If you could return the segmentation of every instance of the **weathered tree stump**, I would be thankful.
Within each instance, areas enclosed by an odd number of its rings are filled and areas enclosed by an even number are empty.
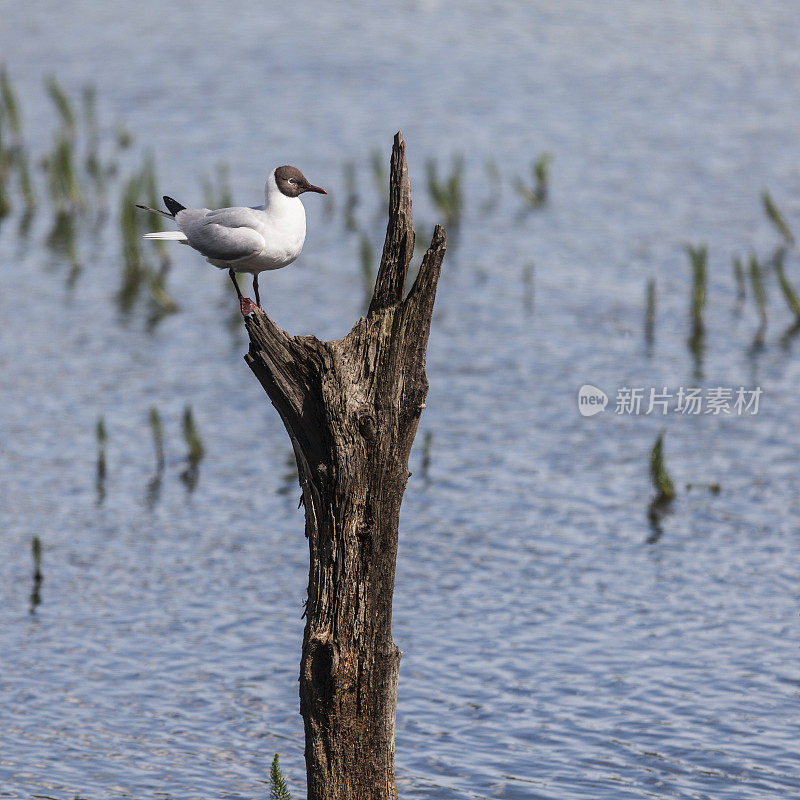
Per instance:
[[[394,769],[394,736],[400,651],[392,640],[391,621],[400,506],[409,474],[408,459],[428,389],[424,362],[436,291],[445,249],[445,231],[438,225],[412,288],[405,297],[406,274],[414,249],[410,187],[402,133],[396,135],[391,159],[389,220],[381,262],[368,312],[342,340],[323,342],[312,336],[289,336],[259,309],[245,321],[251,344],[246,360],[277,409],[290,436],[297,461],[310,555],[308,594],[300,677],[300,707],[305,727],[308,800],[388,800],[398,797]]]

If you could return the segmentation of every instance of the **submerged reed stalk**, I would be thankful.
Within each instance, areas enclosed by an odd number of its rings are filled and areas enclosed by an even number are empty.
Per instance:
[[[43,579],[41,568],[42,562],[42,548],[41,541],[38,535],[34,535],[31,545],[32,545],[32,555],[34,567],[34,571],[33,576],[34,582],[40,583]]]
[[[655,333],[656,307],[656,280],[652,277],[648,279],[646,286],[644,336],[648,349],[652,349],[654,343]]]
[[[106,443],[107,439],[104,418],[99,416],[96,426],[97,454],[96,473],[96,484],[97,504],[100,505],[103,501],[105,497],[105,485],[107,469],[106,454]]]
[[[423,477],[427,478],[429,476],[429,472],[432,460],[433,433],[430,431],[426,431],[423,438],[421,470]]]
[[[156,459],[156,469],[158,473],[163,472],[165,464],[164,439],[161,417],[157,407],[153,406],[149,412],[149,420],[154,444]]]
[[[523,269],[523,273],[522,277],[524,290],[523,295],[523,305],[525,312],[529,314],[533,312],[535,299],[535,263],[529,262]]]
[[[754,338],[753,346],[761,346],[764,342],[764,338],[767,326],[766,293],[764,288],[762,270],[756,255],[751,255],[749,261],[749,274],[753,296],[760,322],[759,327]]]
[[[31,544],[32,555],[34,567],[32,589],[30,597],[30,611],[32,615],[41,602],[41,585],[43,581],[43,576],[41,568],[42,564],[42,546],[41,541],[38,535],[34,535]]]

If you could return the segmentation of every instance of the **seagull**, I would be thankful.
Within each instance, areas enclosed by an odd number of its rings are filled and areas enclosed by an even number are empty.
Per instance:
[[[191,247],[201,253],[209,263],[221,269],[227,269],[237,292],[242,315],[246,316],[261,305],[257,275],[263,271],[283,268],[297,259],[302,250],[306,232],[305,210],[299,196],[305,192],[328,194],[325,190],[309,183],[301,171],[295,167],[286,165],[278,167],[271,172],[265,186],[265,205],[255,207],[230,207],[213,210],[205,208],[189,209],[168,196],[162,197],[168,212],[137,204],[137,207],[174,220],[180,230],[146,233],[144,239],[177,241]],[[242,295],[235,276],[238,271],[252,273],[256,304]]]

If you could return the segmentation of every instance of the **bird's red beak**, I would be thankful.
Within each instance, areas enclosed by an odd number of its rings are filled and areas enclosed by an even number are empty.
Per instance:
[[[328,194],[325,190],[317,186],[308,184],[304,191],[317,193],[322,194]]]

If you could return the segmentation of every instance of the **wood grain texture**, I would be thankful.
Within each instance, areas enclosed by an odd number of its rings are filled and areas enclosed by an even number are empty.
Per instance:
[[[300,674],[300,706],[305,726],[308,800],[394,800],[397,796],[394,768],[394,734],[400,652],[392,639],[391,621],[400,506],[408,477],[408,460],[428,390],[425,357],[439,275],[445,251],[445,231],[438,225],[411,291],[404,297],[406,275],[414,247],[410,184],[402,135],[396,134],[391,158],[389,219],[383,253],[369,310],[343,339],[325,342],[311,336],[290,336],[258,309],[245,321],[251,345],[245,358],[280,415],[292,441],[298,467],[310,557],[306,620]]]

